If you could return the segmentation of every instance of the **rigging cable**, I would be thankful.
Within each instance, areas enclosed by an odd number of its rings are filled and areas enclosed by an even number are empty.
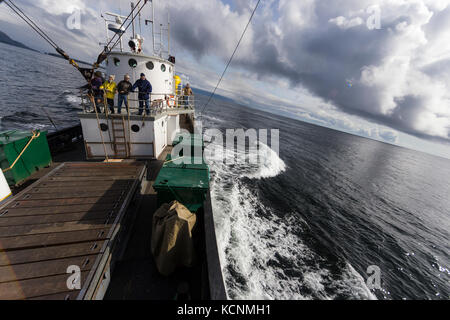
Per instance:
[[[34,30],[46,41],[53,47],[56,49],[60,47],[46,34],[46,33],[29,18],[21,9],[12,2],[12,0],[9,0],[9,2],[5,0],[5,4],[22,19]]]
[[[259,5],[261,0],[258,0],[246,26],[244,29],[242,34],[230,58],[216,86],[213,91],[209,97],[208,101],[204,105],[200,114],[201,117],[203,113],[203,112],[210,102],[219,86],[228,68],[231,63],[234,56],[246,32],[248,27],[249,26],[254,15]]]
[[[1,2],[5,2],[5,4],[34,30],[47,42],[63,57],[82,74],[85,79],[89,82],[92,77],[93,69],[79,67],[75,60],[71,58],[67,53],[56,44],[56,42],[51,39],[33,20],[27,16],[27,14],[10,0],[7,1],[0,1]]]

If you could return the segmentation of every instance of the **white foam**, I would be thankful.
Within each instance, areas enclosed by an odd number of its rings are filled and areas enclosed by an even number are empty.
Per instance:
[[[275,177],[286,170],[286,164],[267,145],[259,144],[263,151],[257,164],[227,165],[223,162],[211,162],[210,166],[212,178],[211,191],[215,225],[220,259],[228,296],[234,299],[332,299],[336,297],[329,294],[327,289],[332,288],[334,292],[341,293],[357,298],[369,299],[374,297],[366,286],[361,276],[349,265],[337,281],[331,275],[330,271],[319,267],[318,262],[322,260],[304,244],[301,238],[302,228],[305,224],[296,212],[286,213],[282,220],[269,208],[262,205],[257,192],[244,183],[243,177],[257,179]],[[222,156],[235,157],[237,151]],[[257,148],[251,148],[248,152],[257,152]]]
[[[277,176],[286,170],[286,166],[284,161],[279,157],[277,153],[265,144],[259,141],[259,149],[258,166],[256,172],[249,172],[246,176],[249,178],[255,178],[257,179],[274,177]],[[257,152],[256,147],[253,152],[255,153]]]
[[[68,101],[69,103],[78,105],[82,102],[80,97],[76,95],[72,94],[70,94],[66,96],[67,103]]]

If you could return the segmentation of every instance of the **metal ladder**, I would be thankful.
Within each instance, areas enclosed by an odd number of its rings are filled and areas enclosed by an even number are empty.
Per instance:
[[[113,142],[113,146],[114,152],[116,157],[121,158],[129,158],[129,147],[128,143],[126,139],[125,125],[125,121],[124,116],[120,117],[111,117],[112,129]]]

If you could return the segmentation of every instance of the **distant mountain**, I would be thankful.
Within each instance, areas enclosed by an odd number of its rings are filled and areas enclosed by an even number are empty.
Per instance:
[[[18,47],[34,51],[38,52],[38,51],[28,47],[23,44],[12,39],[7,35],[4,33],[0,31],[0,42],[4,43]]]
[[[217,99],[226,101],[231,102],[238,103],[236,100],[220,95],[216,93],[215,95],[214,93],[214,99]],[[194,87],[193,90],[195,90],[195,92],[208,97],[211,95],[211,92],[207,91],[197,88]]]

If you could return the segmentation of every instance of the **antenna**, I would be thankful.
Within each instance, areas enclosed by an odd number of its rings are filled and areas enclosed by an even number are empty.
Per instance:
[[[168,28],[168,55],[170,58],[170,13],[168,9],[167,15],[167,19],[168,23],[167,22]]]
[[[153,49],[153,54],[155,54],[155,35],[154,31],[155,23],[154,6],[154,4],[153,0],[152,1],[152,33]]]
[[[103,16],[103,14],[100,16],[105,20],[105,24],[107,39],[107,44],[109,41],[108,30],[111,31],[116,34],[120,37],[120,50],[122,53],[123,49],[123,46],[122,37],[125,32],[125,28],[122,26],[123,22],[122,18],[123,19],[127,19],[127,17],[122,16],[118,14],[107,12],[103,13],[107,16],[110,16],[115,18],[114,20],[108,19]]]
[[[135,31],[134,16],[134,9],[135,7],[134,2],[131,2],[132,19],[132,38],[135,38]]]

